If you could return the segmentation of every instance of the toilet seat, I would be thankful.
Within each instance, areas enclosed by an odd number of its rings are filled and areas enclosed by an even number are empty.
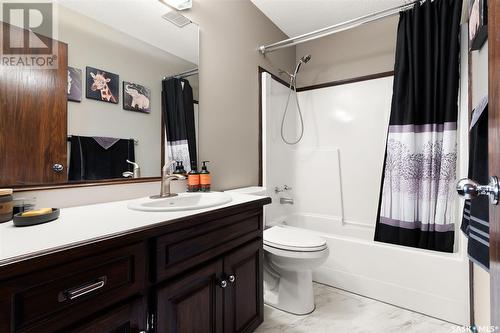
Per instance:
[[[264,246],[272,253],[274,248],[280,252],[284,251],[297,252],[319,252],[324,251],[327,247],[326,240],[313,234],[288,228],[277,226],[264,230]]]

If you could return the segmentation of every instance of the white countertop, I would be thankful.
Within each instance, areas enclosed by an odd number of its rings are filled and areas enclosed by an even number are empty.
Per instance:
[[[39,225],[27,227],[15,227],[12,221],[0,225],[0,266],[60,250],[115,237],[138,230],[150,227],[157,224],[214,210],[258,200],[264,198],[260,196],[226,192],[232,197],[232,202],[219,206],[198,210],[171,212],[145,212],[132,210],[126,207],[130,200],[61,209],[60,217],[55,221]]]

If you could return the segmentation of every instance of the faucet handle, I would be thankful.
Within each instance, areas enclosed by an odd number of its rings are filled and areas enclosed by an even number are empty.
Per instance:
[[[275,193],[277,194],[281,192],[292,190],[292,187],[288,186],[289,185],[284,185],[280,187],[276,186],[274,190]]]

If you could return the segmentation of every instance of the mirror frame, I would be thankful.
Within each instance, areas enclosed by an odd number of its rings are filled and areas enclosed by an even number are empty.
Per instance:
[[[85,187],[90,187],[112,185],[122,185],[140,183],[144,183],[157,182],[161,181],[161,177],[142,177],[144,178],[126,179],[116,179],[100,180],[86,181],[66,183],[58,183],[43,185],[27,185],[11,186],[15,193],[31,191],[49,190],[58,189],[74,188]]]

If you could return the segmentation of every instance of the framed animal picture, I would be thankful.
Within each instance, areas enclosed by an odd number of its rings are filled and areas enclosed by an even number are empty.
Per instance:
[[[135,111],[149,114],[151,111],[150,101],[151,99],[151,90],[141,85],[125,81],[123,81],[123,109],[131,111]]]
[[[68,66],[67,89],[67,97],[68,101],[81,102],[82,96],[82,70],[77,68],[71,67]]]
[[[86,67],[86,98],[91,99],[117,104],[118,104],[119,100],[119,75],[108,72],[103,70],[90,67]]]
[[[487,0],[468,0],[469,20],[469,46],[471,51],[477,50],[481,49],[487,38]]]

